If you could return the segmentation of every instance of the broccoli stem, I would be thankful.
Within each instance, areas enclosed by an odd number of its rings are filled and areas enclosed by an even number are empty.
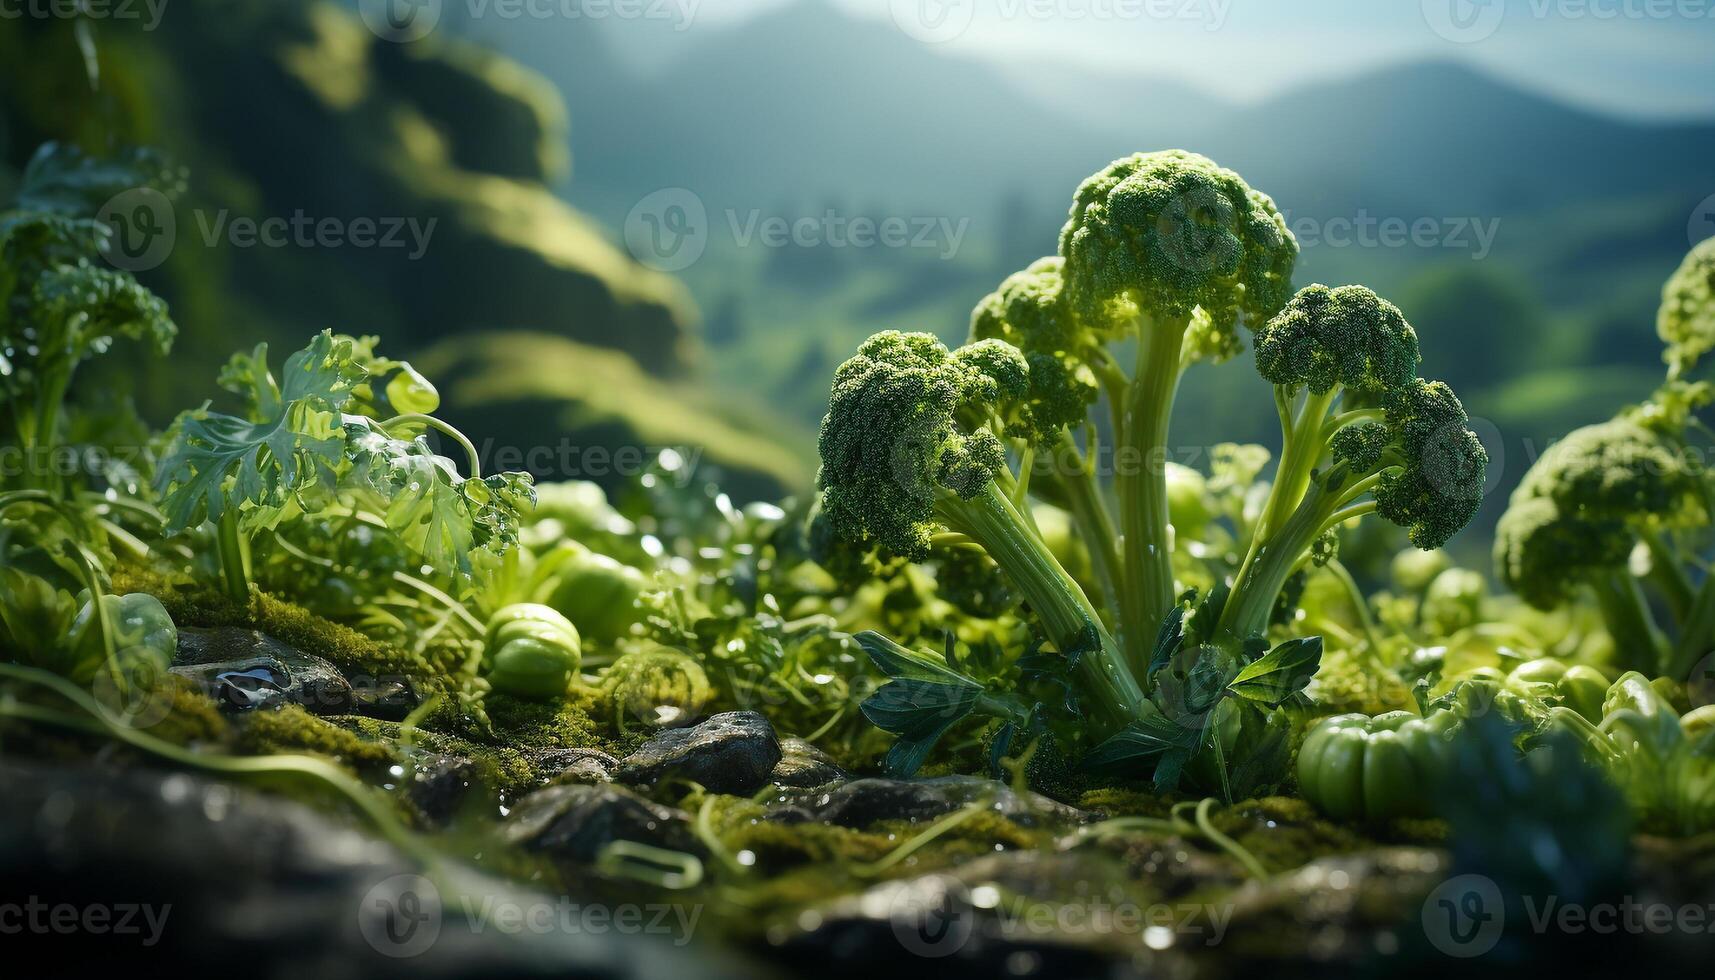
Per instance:
[[[1675,618],[1683,621],[1689,614],[1693,601],[1693,588],[1682,567],[1678,552],[1658,530],[1647,530],[1641,535],[1650,557],[1649,581],[1661,590]]]
[[[1217,632],[1237,642],[1265,632],[1275,601],[1286,582],[1317,540],[1330,526],[1330,520],[1351,497],[1350,493],[1328,493],[1320,483],[1314,483],[1302,503],[1272,536],[1260,541],[1234,581],[1233,591],[1224,607]]]
[[[1282,453],[1263,513],[1254,532],[1257,541],[1264,539],[1283,523],[1303,499],[1309,485],[1313,469],[1326,448],[1324,429],[1329,410],[1340,393],[1336,386],[1323,393],[1307,392],[1292,427],[1284,432]],[[1286,392],[1288,405],[1293,393]]]
[[[217,523],[216,549],[220,560],[222,584],[227,596],[241,605],[248,605],[250,583],[248,546],[239,525],[237,511],[228,507]]]
[[[1664,675],[1685,680],[1701,658],[1715,647],[1715,574],[1706,575],[1681,622],[1681,628]]]
[[[1114,547],[1117,535],[1105,501],[1097,484],[1091,463],[1079,451],[1068,430],[1061,430],[1057,448],[1055,470],[1064,489],[1068,511],[1090,555],[1094,573],[1103,590],[1104,599],[1111,610],[1119,607],[1119,559]]]
[[[1035,534],[1001,489],[991,481],[975,498],[966,499],[944,492],[937,501],[937,513],[948,527],[978,541],[1021,592],[1055,644],[1064,654],[1080,650],[1076,669],[1084,690],[1108,722],[1117,728],[1140,717],[1146,700],[1133,675],[1123,666],[1119,651],[1085,594]],[[1097,641],[1094,649],[1081,649],[1092,636]]]
[[[1174,601],[1166,474],[1168,428],[1180,375],[1184,336],[1189,320],[1165,324],[1144,317],[1138,332],[1137,367],[1129,388],[1120,437],[1122,452],[1116,459],[1116,487],[1119,498],[1124,539],[1124,585],[1121,591],[1121,632],[1127,661],[1138,676],[1145,674],[1155,633]]]
[[[1615,645],[1615,651],[1624,666],[1654,676],[1664,668],[1668,658],[1639,583],[1626,569],[1618,569],[1596,577],[1593,584],[1600,610]]]

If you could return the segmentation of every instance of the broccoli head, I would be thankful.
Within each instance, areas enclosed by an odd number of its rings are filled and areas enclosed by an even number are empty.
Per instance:
[[[818,436],[822,466],[817,480],[824,510],[836,533],[853,540],[873,540],[914,561],[925,557],[937,525],[933,514],[938,496],[949,492],[969,499],[981,492],[1005,466],[1005,449],[999,437],[980,420],[998,415],[1026,392],[1029,372],[1021,354],[1004,343],[989,340],[951,352],[931,334],[888,331],[871,336],[835,373],[828,412]]]
[[[1458,398],[1444,382],[1418,380],[1384,395],[1385,425],[1391,440],[1382,464],[1397,463],[1382,470],[1380,483],[1374,492],[1379,515],[1407,530],[1412,543],[1423,549],[1439,548],[1473,518],[1480,504],[1486,478],[1488,454],[1469,425],[1469,419]]]
[[[1007,278],[996,291],[983,299],[973,311],[969,336],[974,341],[1001,340],[1023,352],[1029,367],[1029,391],[1024,404],[1025,422],[1036,442],[1048,442],[1058,438],[1060,432],[1083,424],[1100,391],[1089,361],[1100,339],[1081,329],[1063,299],[1062,259],[1054,255],[1037,261],[1026,269]]]
[[[1189,321],[1197,310],[1204,314],[1197,346],[1216,361],[1237,352],[1236,325],[1241,321],[1259,324],[1280,309],[1290,294],[1290,276],[1299,248],[1270,197],[1251,189],[1241,177],[1198,154],[1173,150],[1124,157],[1082,182],[1060,237],[1060,253],[1065,259],[1066,294],[1079,318],[1114,335],[1126,333],[1139,318],[1173,322]]]
[[[1669,366],[1670,377],[1678,377],[1691,370],[1702,356],[1715,346],[1715,238],[1709,238],[1695,246],[1665,285],[1657,323],[1658,334],[1666,346],[1664,357]]]
[[[1594,577],[1623,567],[1634,544],[1622,522],[1601,520],[1591,521],[1563,513],[1547,498],[1516,496],[1497,525],[1494,554],[1497,572],[1504,583],[1530,605],[1547,611],[1567,602],[1578,586]]]
[[[1340,385],[1358,392],[1375,393],[1402,387],[1413,381],[1420,358],[1417,334],[1397,308],[1364,286],[1327,287],[1316,283],[1303,289],[1259,331],[1255,343],[1258,372],[1271,383],[1293,390],[1302,385],[1321,395]]]
[[[1591,522],[1613,521],[1634,528],[1649,526],[1690,526],[1706,519],[1702,508],[1698,475],[1684,458],[1646,428],[1623,418],[1576,429],[1547,450],[1521,481],[1513,499],[1547,499],[1563,513]]]

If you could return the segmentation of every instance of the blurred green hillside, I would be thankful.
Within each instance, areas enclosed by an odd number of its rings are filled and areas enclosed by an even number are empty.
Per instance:
[[[383,42],[337,5],[286,0],[177,0],[154,32],[127,20],[86,21],[94,59],[85,61],[72,22],[23,18],[0,21],[0,192],[44,140],[72,141],[96,151],[128,143],[158,146],[189,170],[189,191],[174,207],[175,240],[164,264],[143,274],[170,302],[183,333],[169,363],[133,359],[84,390],[130,389],[146,413],[159,421],[215,393],[215,374],[228,355],[267,340],[279,359],[322,327],[383,338],[383,351],[408,356],[435,343],[500,330],[533,332],[555,358],[511,365],[516,388],[540,388],[528,372],[553,372],[555,410],[505,412],[493,387],[481,398],[453,387],[448,417],[501,423],[511,444],[606,452],[625,446],[699,444],[741,491],[767,497],[802,484],[807,468],[779,446],[795,442],[788,426],[704,393],[696,310],[681,282],[639,265],[548,188],[568,171],[565,112],[551,87],[510,60],[448,37],[405,46]],[[238,238],[236,222],[299,218],[312,222],[410,224],[395,246],[297,235],[278,247]]]

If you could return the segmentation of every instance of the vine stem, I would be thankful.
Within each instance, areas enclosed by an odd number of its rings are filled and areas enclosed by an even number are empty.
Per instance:
[[[433,416],[422,413],[405,413],[379,423],[386,430],[396,425],[418,424],[433,428],[458,443],[467,456],[471,479],[481,479],[481,467],[480,458],[475,447],[465,435],[453,426]]]

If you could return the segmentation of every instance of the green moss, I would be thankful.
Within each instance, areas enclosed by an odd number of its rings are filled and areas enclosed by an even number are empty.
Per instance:
[[[438,668],[423,656],[387,645],[348,627],[330,621],[268,593],[253,592],[249,606],[240,605],[213,588],[133,564],[117,566],[111,578],[115,592],[145,592],[159,598],[177,625],[201,628],[237,627],[257,629],[303,652],[325,658],[344,671],[375,676],[406,676],[421,680],[444,679],[449,671]]]
[[[365,737],[339,725],[311,714],[298,705],[288,705],[275,710],[256,711],[247,717],[238,737],[238,748],[247,754],[308,753],[325,756],[356,771],[394,765],[400,756],[390,742]]]
[[[187,678],[169,674],[163,681],[163,689],[160,693],[171,699],[167,716],[147,730],[149,734],[179,745],[223,745],[232,738],[232,727],[215,702],[197,685]]]

